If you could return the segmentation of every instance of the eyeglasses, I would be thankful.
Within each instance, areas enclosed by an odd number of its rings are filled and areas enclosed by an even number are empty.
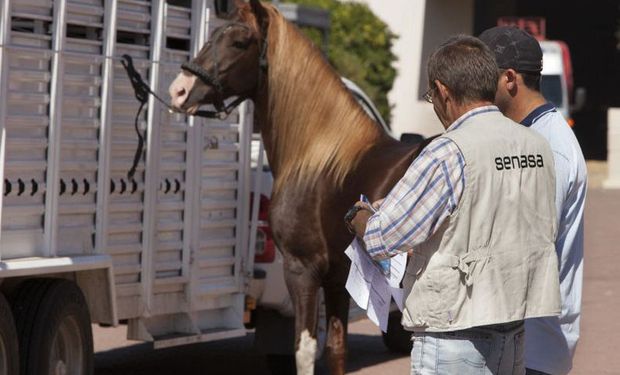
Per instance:
[[[432,94],[434,87],[430,87],[423,95],[422,98],[429,103],[433,104],[432,103],[433,101],[432,97]]]

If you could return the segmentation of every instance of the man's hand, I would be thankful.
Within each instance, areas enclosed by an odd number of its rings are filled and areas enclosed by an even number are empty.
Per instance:
[[[379,209],[381,205],[385,199],[386,198],[382,198],[372,203],[372,207],[376,210],[380,210]]]
[[[372,211],[368,205],[363,202],[359,201],[354,205],[361,208],[356,214],[353,219],[350,223],[353,230],[358,237],[362,238],[364,235],[368,219],[373,215]]]

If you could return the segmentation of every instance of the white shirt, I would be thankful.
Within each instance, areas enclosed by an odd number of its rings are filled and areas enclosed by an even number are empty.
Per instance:
[[[579,330],[583,273],[584,213],[587,184],[587,173],[585,161],[577,139],[561,114],[550,104],[545,104],[535,110],[520,123],[529,126],[548,140],[554,155],[556,174],[556,204],[558,216],[558,232],[556,240],[556,250],[558,255],[560,270],[560,286],[562,309],[560,317],[530,319],[525,322],[526,331],[525,352],[526,367],[550,374],[568,374],[572,366],[572,360],[579,337]]]

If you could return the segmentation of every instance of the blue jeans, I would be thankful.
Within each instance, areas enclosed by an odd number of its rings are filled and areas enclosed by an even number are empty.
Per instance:
[[[433,333],[429,332],[417,332],[413,334],[413,348],[411,354],[411,375],[459,375],[488,374],[501,375],[508,374],[521,375],[525,374],[524,359],[524,330],[523,321],[511,323],[477,327],[459,331]]]

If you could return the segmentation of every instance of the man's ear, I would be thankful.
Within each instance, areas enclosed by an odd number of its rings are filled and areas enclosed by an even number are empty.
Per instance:
[[[435,80],[434,83],[437,91],[437,95],[440,97],[442,102],[445,102],[452,96],[448,87],[438,80]]]
[[[505,85],[506,89],[510,92],[512,92],[517,89],[517,75],[518,73],[513,69],[507,69],[503,72],[502,77],[503,82]]]

